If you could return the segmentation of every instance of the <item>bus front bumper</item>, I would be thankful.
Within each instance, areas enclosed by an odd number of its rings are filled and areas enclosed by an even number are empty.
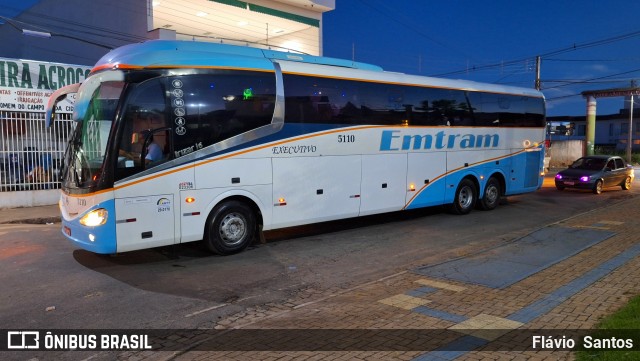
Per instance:
[[[102,203],[91,208],[85,212],[72,219],[66,219],[63,215],[62,220],[62,233],[76,246],[94,253],[103,254],[112,254],[116,253],[117,247],[115,221],[115,210],[114,201],[110,200]],[[100,208],[107,210],[107,218],[105,223],[101,225],[92,227],[81,224],[80,221],[87,213]]]

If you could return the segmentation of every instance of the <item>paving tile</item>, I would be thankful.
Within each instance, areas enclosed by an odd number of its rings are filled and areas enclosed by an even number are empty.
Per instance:
[[[455,330],[461,333],[481,338],[490,341],[494,340],[514,329],[521,327],[523,323],[487,314],[481,314],[450,327],[449,330]]]
[[[592,227],[608,228],[614,235],[510,286],[500,289],[438,281],[408,272],[344,292],[314,290],[302,299],[291,299],[279,305],[276,313],[266,309],[212,321],[213,325],[223,325],[227,328],[275,328],[310,329],[321,328],[350,329],[449,330],[460,337],[442,340],[449,343],[439,351],[433,350],[398,352],[385,351],[269,352],[211,352],[200,354],[193,352],[181,353],[177,360],[197,359],[208,360],[220,359],[239,360],[259,359],[272,360],[388,360],[547,360],[572,359],[570,352],[512,352],[464,351],[477,346],[481,350],[483,346],[514,329],[527,329],[531,330],[592,328],[604,316],[623,306],[638,290],[640,275],[640,245],[635,227],[640,197],[635,197],[598,212],[590,212],[556,223],[564,227]]]
[[[404,309],[409,310],[413,309],[419,306],[425,305],[431,302],[431,301],[421,298],[411,296],[403,294],[398,294],[400,295],[396,295],[377,301],[379,302],[388,305]]]
[[[467,288],[466,287],[454,285],[449,283],[422,278],[415,281],[414,282],[422,285],[440,289],[444,289],[456,292],[460,292],[465,290]]]

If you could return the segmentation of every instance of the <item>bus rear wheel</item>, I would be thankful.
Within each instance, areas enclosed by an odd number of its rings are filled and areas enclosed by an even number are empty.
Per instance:
[[[209,250],[220,255],[228,255],[240,252],[246,248],[252,241],[254,237],[256,229],[256,223],[254,213],[250,207],[243,203],[238,201],[229,201],[220,204],[214,208],[208,219],[205,232],[204,243]]]
[[[502,192],[500,183],[495,177],[491,177],[487,182],[482,199],[480,201],[480,205],[483,210],[493,210],[498,206]]]
[[[451,209],[453,213],[461,215],[468,214],[472,210],[475,205],[476,200],[477,196],[477,191],[475,185],[471,180],[467,179],[463,179],[458,186],[455,194],[454,201],[451,206]]]

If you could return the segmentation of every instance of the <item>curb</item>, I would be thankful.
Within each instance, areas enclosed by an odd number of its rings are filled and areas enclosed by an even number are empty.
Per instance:
[[[59,216],[56,216],[52,217],[43,217],[39,218],[21,219],[8,221],[4,222],[0,222],[0,224],[48,224],[61,223],[61,217]]]

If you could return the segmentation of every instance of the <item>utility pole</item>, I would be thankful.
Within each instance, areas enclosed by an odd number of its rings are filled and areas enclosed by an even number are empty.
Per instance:
[[[630,99],[630,111],[628,129],[628,134],[626,151],[627,159],[628,164],[631,164],[632,158],[633,136],[633,122],[634,100],[634,94],[637,88],[637,84],[635,80],[631,80],[630,86],[631,90]]]
[[[629,164],[631,164],[632,158],[632,154],[633,136],[632,132],[633,126],[633,121],[634,99],[634,95],[631,95],[630,100],[630,112],[628,128],[628,135],[626,152],[628,165]]]
[[[541,83],[540,79],[541,65],[541,58],[540,56],[536,56],[536,72],[535,85],[535,89],[539,91],[541,90]]]

